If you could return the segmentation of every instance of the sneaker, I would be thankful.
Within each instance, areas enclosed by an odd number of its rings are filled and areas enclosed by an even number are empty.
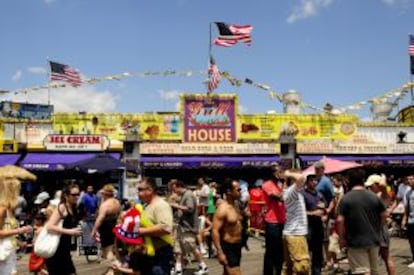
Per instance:
[[[407,268],[413,268],[414,270],[414,262],[413,262],[407,266],[409,267]]]
[[[179,269],[175,270],[174,267],[171,271],[171,275],[182,275],[183,274],[183,270],[181,269]]]
[[[208,270],[207,266],[199,266],[199,270],[193,273],[195,275],[201,275],[208,274]]]

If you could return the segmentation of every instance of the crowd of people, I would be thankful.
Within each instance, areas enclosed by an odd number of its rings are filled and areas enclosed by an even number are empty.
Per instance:
[[[43,227],[49,232],[60,235],[60,240],[54,256],[43,258],[31,251],[28,268],[36,274],[77,274],[71,253],[74,238],[85,235],[85,231],[79,225],[86,221],[94,221],[88,236],[100,243],[102,263],[107,269],[105,274],[182,274],[188,263],[193,261],[197,263],[196,275],[209,274],[206,258],[216,258],[223,267],[223,274],[241,274],[242,248],[249,249],[248,244],[250,212],[248,190],[241,185],[241,181],[228,178],[219,183],[207,181],[203,176],[198,179],[196,188],[190,188],[188,184],[179,179],[171,179],[168,184],[168,194],[160,195],[156,181],[149,177],[142,178],[137,184],[137,201],[120,201],[117,197],[117,191],[112,184],[106,184],[96,193],[92,184],[83,188],[75,183],[68,184],[52,198],[46,191],[40,192],[33,202],[35,206],[30,212],[33,222],[23,226],[18,219],[26,212],[27,203],[20,195],[20,180],[36,180],[33,174],[15,166],[0,167],[0,204],[0,274],[16,274],[17,251],[22,245],[21,236],[34,233],[33,243]],[[379,274],[378,268],[379,260],[383,259],[388,274],[395,274],[395,265],[389,251],[392,230],[406,230],[413,257],[413,262],[407,267],[414,268],[414,175],[407,175],[399,185],[394,187],[384,175],[367,175],[363,168],[350,169],[346,174],[324,175],[324,162],[316,162],[314,175],[304,175],[301,170],[285,169],[276,165],[271,167],[271,176],[258,187],[264,195],[264,252],[262,273],[266,275],[277,274],[321,274],[323,269],[334,272],[339,270],[338,262],[347,259],[352,274]],[[393,219],[394,214],[402,219]]]

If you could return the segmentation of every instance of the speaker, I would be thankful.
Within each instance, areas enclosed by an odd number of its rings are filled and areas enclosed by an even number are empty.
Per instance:
[[[280,154],[283,155],[287,155],[289,152],[289,145],[291,144],[280,144]]]
[[[132,154],[134,150],[134,148],[135,142],[128,141],[124,141],[124,152],[128,154]]]

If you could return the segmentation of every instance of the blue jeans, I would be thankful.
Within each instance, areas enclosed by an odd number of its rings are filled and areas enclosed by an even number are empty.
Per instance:
[[[265,251],[263,267],[263,275],[272,275],[274,274],[279,275],[282,273],[283,261],[284,257],[283,252],[283,232],[284,224],[266,223],[265,226]]]
[[[173,249],[171,246],[167,245],[167,246],[157,249],[154,256],[152,257],[146,256],[144,260],[144,270],[147,270],[141,273],[144,275],[170,275],[170,272],[173,265],[174,259]]]

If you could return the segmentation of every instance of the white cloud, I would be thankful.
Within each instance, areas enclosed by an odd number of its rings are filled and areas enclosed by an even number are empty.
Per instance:
[[[98,91],[92,86],[86,86],[75,88],[69,87],[50,89],[50,102],[54,107],[54,112],[77,112],[81,111],[94,112],[115,112],[118,98],[108,91]],[[23,93],[18,93],[17,95],[9,94],[3,100],[11,100],[19,102],[27,102],[35,104],[47,104],[48,100],[48,92],[45,88],[44,90],[29,92],[27,94]]]
[[[248,108],[246,106],[239,104],[238,108],[238,112],[241,113],[247,113],[248,112]]]
[[[300,20],[306,19],[313,16],[317,15],[321,9],[326,8],[332,4],[334,0],[301,0],[299,5],[298,5],[294,7],[292,12],[289,16],[287,20],[288,24],[292,24]]]
[[[163,100],[167,100],[171,101],[179,99],[179,92],[174,90],[170,91],[160,90],[159,92],[160,96]]]
[[[55,0],[43,0],[43,2],[47,5],[48,5],[52,4],[57,1]]]
[[[46,68],[42,67],[29,67],[28,66],[27,71],[33,74],[46,74],[47,72]]]
[[[182,107],[181,102],[182,101],[177,101],[175,105],[175,110],[177,111],[181,111],[182,110],[181,105]]]
[[[382,0],[382,2],[386,4],[391,6],[395,4],[396,2],[396,0]]]
[[[16,82],[20,80],[22,77],[22,72],[21,70],[17,70],[13,75],[11,79],[12,79],[12,81]]]

